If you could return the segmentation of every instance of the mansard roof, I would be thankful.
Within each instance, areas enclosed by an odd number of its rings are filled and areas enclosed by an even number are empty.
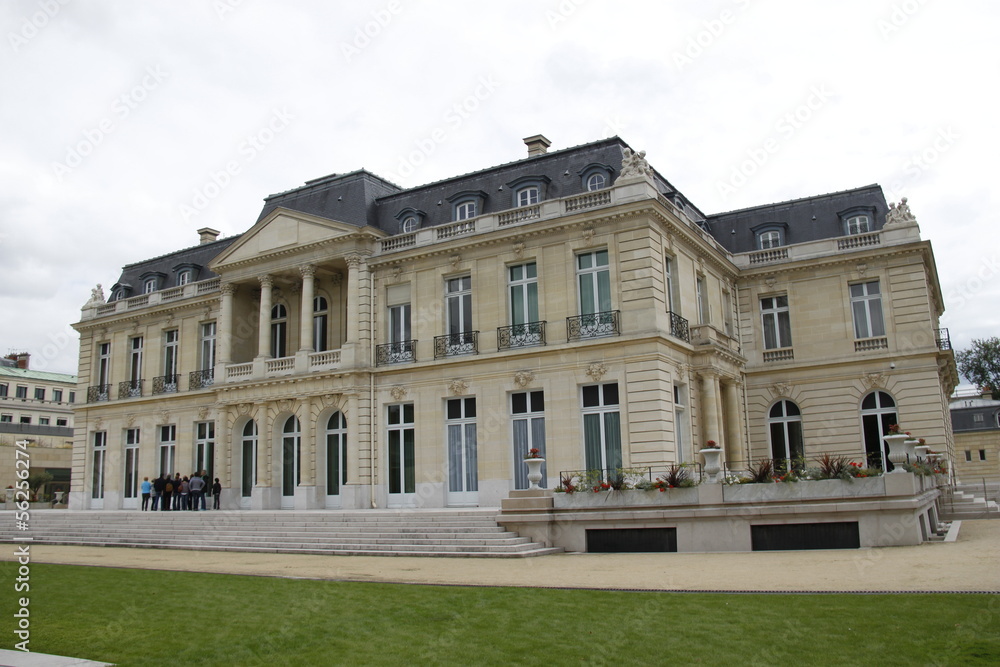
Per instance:
[[[108,296],[108,300],[112,301],[116,289],[120,287],[131,287],[131,295],[141,292],[142,276],[149,274],[161,274],[167,277],[168,282],[174,280],[175,267],[191,268],[191,265],[199,267],[197,275],[193,276],[192,281],[206,280],[217,276],[208,267],[210,261],[238,239],[242,235],[236,235],[223,239],[198,245],[124,266],[121,275]],[[173,281],[160,287],[173,287]]]
[[[856,212],[867,213],[874,218],[870,221],[872,232],[881,229],[884,225],[888,207],[881,187],[875,184],[852,189],[710,215],[707,219],[708,230],[721,245],[734,254],[752,251],[758,248],[755,230],[773,224],[784,229],[783,245],[788,245],[845,236],[844,216]]]

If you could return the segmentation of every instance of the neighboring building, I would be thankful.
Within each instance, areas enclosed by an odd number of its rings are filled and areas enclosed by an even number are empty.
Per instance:
[[[950,406],[952,427],[955,435],[955,453],[954,462],[955,474],[959,481],[966,484],[980,483],[984,480],[989,483],[1000,482],[1000,400],[992,400],[990,392],[981,396],[953,398]]]
[[[324,508],[498,506],[512,489],[527,488],[524,453],[536,447],[547,457],[546,486],[557,485],[560,470],[649,466],[658,472],[672,463],[699,461],[698,446],[715,439],[733,469],[763,457],[812,459],[830,451],[884,467],[881,434],[897,420],[941,451],[954,452],[946,401],[958,379],[946,332],[937,327],[943,308],[932,251],[906,206],[888,207],[878,185],[707,217],[617,137],[550,153],[542,136],[529,137],[527,159],[404,190],[366,171],[327,176],[268,198],[255,225],[238,237],[218,240],[213,230],[202,230],[202,245],[125,267],[108,303],[92,299],[81,312],[80,390],[88,398],[78,411],[72,507],[134,508],[140,476],[207,469],[222,482],[225,507]]]
[[[30,464],[29,472],[49,472],[53,477],[52,482],[41,490],[43,494],[56,489],[69,491],[73,435],[73,405],[76,401],[77,378],[73,375],[31,370],[29,353],[12,353],[0,360],[0,487],[5,488],[15,483],[17,470],[15,446],[18,441],[28,441],[27,460]]]

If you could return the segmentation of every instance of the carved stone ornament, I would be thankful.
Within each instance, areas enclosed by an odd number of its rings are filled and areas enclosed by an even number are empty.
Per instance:
[[[520,388],[524,388],[533,383],[535,379],[534,373],[527,371],[520,371],[515,374],[514,379],[515,384]]]
[[[866,273],[868,268],[866,263],[858,263],[856,266],[856,271],[860,276],[864,276]]]
[[[133,412],[125,416],[125,422],[126,426],[130,428],[134,426],[136,416]]]
[[[220,288],[221,294],[224,295],[232,296],[236,294],[238,286],[235,283],[222,283]]]
[[[167,410],[160,410],[160,423],[165,424],[169,423],[170,419],[170,412]]]
[[[340,285],[343,280],[343,274],[338,272],[330,275],[330,280],[333,285]]]
[[[398,281],[402,275],[403,269],[401,265],[397,264],[392,266],[390,270],[391,280],[394,281]]]
[[[273,288],[274,283],[272,275],[264,275],[257,277],[262,287]]]
[[[345,256],[345,261],[351,269],[355,269],[359,268],[363,260],[363,256],[357,253],[353,253]]]
[[[765,277],[765,283],[769,289],[773,289],[773,288],[776,283],[776,279],[774,275],[769,275]]]
[[[205,421],[209,414],[209,406],[201,406],[198,411],[198,419],[201,421]]]
[[[462,395],[467,393],[469,385],[465,380],[457,379],[451,381],[449,385],[449,389],[453,395]]]
[[[316,273],[316,269],[315,265],[310,264],[306,264],[298,268],[303,279],[310,277],[314,278]]]
[[[449,257],[449,262],[452,268],[456,270],[458,269],[462,259],[461,255],[456,254]]]
[[[95,288],[92,289],[90,298],[83,307],[87,307],[99,305],[105,303],[105,298],[103,292],[102,284],[97,284]]]
[[[791,393],[792,387],[789,383],[783,382],[775,382],[771,388],[774,393],[775,397],[790,397]]]
[[[140,320],[138,318],[131,320],[131,326],[130,328],[132,333],[134,334],[138,332],[140,325]]]
[[[867,389],[870,390],[876,388],[884,388],[886,383],[886,377],[884,373],[876,372],[874,373],[868,373],[862,377],[862,382]]]
[[[175,316],[173,312],[169,312],[166,317],[166,319],[165,323],[169,326],[173,324]]]
[[[525,247],[524,243],[520,241],[513,243],[512,249],[515,257],[520,258],[522,257]]]
[[[408,389],[401,385],[396,385],[391,388],[390,393],[393,399],[397,401],[401,401],[406,397],[408,393]]]
[[[103,430],[104,424],[104,422],[103,417],[99,417],[95,420],[94,425],[94,429],[99,431]]]
[[[318,398],[320,398],[322,405],[326,408],[334,407],[338,402],[338,395],[332,394],[323,394]]]
[[[646,177],[652,175],[652,170],[645,158],[646,153],[643,149],[636,154],[628,147],[623,149],[622,167],[619,179],[634,177]]]
[[[585,243],[591,243],[595,235],[595,230],[592,228],[585,228],[582,233]]]
[[[238,413],[242,416],[246,416],[250,414],[252,407],[252,403],[241,403],[236,406]]]
[[[291,412],[293,407],[293,401],[290,399],[279,399],[276,403],[279,412]]]
[[[902,223],[910,223],[917,222],[908,205],[906,197],[903,197],[898,205],[891,203],[889,205],[889,210],[886,216],[886,225]]]
[[[588,367],[585,373],[595,381],[600,381],[603,376],[607,373],[608,369],[603,363],[591,363]]]

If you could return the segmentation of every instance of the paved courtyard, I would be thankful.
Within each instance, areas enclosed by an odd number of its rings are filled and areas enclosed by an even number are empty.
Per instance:
[[[523,559],[331,556],[32,545],[32,562],[339,580],[451,585],[473,585],[693,591],[784,591],[807,592],[844,591],[969,591],[1000,592],[1000,520],[963,521],[957,542],[856,550],[688,554],[563,554]],[[13,560],[13,549],[5,549],[0,559]]]

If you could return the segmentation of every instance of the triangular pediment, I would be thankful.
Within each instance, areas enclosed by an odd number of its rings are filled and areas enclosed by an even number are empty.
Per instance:
[[[298,248],[305,250],[361,231],[358,227],[337,221],[283,208],[277,208],[257,223],[209,264],[210,268],[218,273],[230,267],[263,261],[272,256],[284,254],[293,249]]]

